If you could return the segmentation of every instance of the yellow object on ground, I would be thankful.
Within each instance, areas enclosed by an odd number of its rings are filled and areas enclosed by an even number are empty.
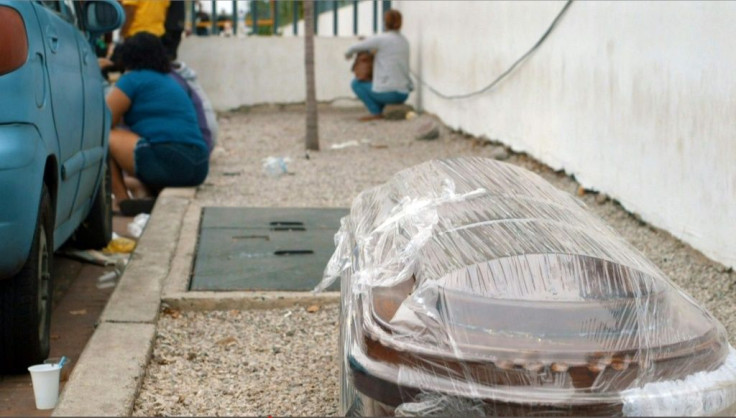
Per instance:
[[[102,251],[107,254],[116,253],[131,253],[135,249],[136,245],[136,241],[128,238],[122,237],[117,237],[110,241],[110,242]]]

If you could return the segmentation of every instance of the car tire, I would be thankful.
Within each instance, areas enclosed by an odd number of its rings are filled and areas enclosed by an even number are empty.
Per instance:
[[[104,168],[105,173],[99,186],[90,211],[84,222],[80,225],[75,233],[72,243],[76,247],[82,249],[100,249],[105,247],[110,241],[112,237],[112,206],[111,183],[111,172],[107,163]]]
[[[28,366],[39,363],[48,357],[50,345],[50,328],[53,288],[52,270],[53,258],[53,246],[54,210],[48,190],[44,184],[41,196],[40,206],[30,253],[22,269],[13,277],[0,281],[0,365],[0,373],[14,373],[25,372]]]

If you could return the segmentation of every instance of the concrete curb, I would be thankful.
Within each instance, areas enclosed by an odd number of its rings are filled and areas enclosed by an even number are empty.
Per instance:
[[[294,306],[307,307],[311,305],[321,305],[338,303],[340,298],[340,292],[327,292],[315,294],[308,292],[285,292],[281,291],[267,292],[260,291],[248,292],[243,291],[237,292],[230,291],[224,292],[210,292],[199,291],[173,294],[161,299],[162,303],[171,308],[185,311],[189,310],[194,311],[223,310],[237,309],[242,310],[273,309],[285,308]]]
[[[103,323],[98,326],[79,359],[54,411],[52,416],[130,416],[152,349],[157,327],[153,324],[125,324]]]
[[[182,220],[191,200],[196,192],[194,188],[184,189],[166,189],[159,196],[144,233],[140,239],[124,273],[103,312],[98,326],[79,359],[61,395],[52,416],[130,416],[152,350],[160,303],[160,297],[163,280],[169,273],[171,260],[178,244]]]
[[[177,249],[171,264],[171,268],[165,281],[161,297],[162,303],[171,308],[182,310],[218,310],[241,309],[270,309],[294,306],[307,306],[316,304],[337,303],[340,296],[340,292],[327,292],[316,294],[309,292],[259,291],[228,291],[224,292],[208,291],[188,291],[192,270],[192,262],[196,249],[199,227],[201,220],[202,209],[197,203],[192,203],[185,214]]]
[[[52,416],[130,416],[153,349],[158,317],[162,303],[174,309],[191,310],[267,309],[318,304],[338,303],[340,292],[327,292],[315,294],[308,292],[230,292],[188,291],[194,256],[196,249],[202,208],[193,201],[196,192],[195,188],[164,189],[159,196],[146,228],[117,286],[100,317],[99,324],[76,364]]]

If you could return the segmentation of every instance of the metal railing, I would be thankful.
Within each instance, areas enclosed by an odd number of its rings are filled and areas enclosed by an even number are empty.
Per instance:
[[[189,18],[193,34],[202,36],[213,35],[219,35],[229,27],[233,35],[237,35],[241,21],[250,30],[248,35],[281,35],[280,29],[288,28],[287,20],[291,20],[291,28],[293,35],[298,35],[298,23],[303,17],[303,5],[301,0],[270,0],[266,1],[248,0],[212,0],[211,5],[211,12],[207,13],[194,1],[190,2]],[[344,7],[352,7],[352,29],[353,35],[358,35],[359,5],[361,1],[372,1],[372,29],[375,34],[384,28],[382,16],[385,11],[391,8],[391,0],[316,0],[314,10],[315,28],[315,34],[319,35],[318,21],[320,15],[324,13],[332,13],[332,35],[337,37],[339,24],[339,10]],[[232,3],[232,14],[218,14],[217,7],[225,3]],[[238,12],[238,4],[248,3],[248,13],[241,18]]]

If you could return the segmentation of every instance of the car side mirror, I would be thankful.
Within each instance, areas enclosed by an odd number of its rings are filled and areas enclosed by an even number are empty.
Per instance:
[[[85,29],[93,36],[112,31],[116,29],[122,25],[125,19],[125,15],[123,9],[117,1],[105,0],[92,0],[84,3],[83,15],[84,17]]]

